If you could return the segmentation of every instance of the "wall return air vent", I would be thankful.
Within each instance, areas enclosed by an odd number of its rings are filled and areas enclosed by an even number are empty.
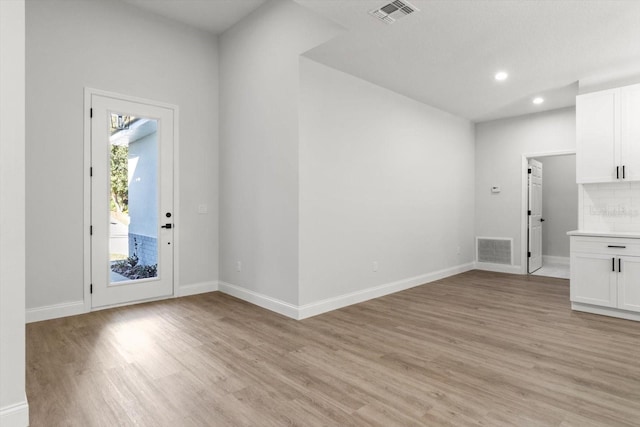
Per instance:
[[[380,20],[388,24],[392,24],[397,20],[420,10],[408,2],[403,0],[396,0],[370,12],[369,13]]]
[[[512,250],[513,242],[512,238],[477,237],[476,237],[476,260],[479,262],[498,264],[513,265]]]

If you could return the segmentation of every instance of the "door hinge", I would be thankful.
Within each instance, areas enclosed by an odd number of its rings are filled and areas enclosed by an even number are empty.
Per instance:
[[[528,210],[528,215],[530,216],[532,214],[531,210]]]
[[[530,259],[531,255],[531,252],[528,252],[528,256]]]
[[[530,168],[528,168],[528,174],[531,174],[532,173],[532,169]]]
[[[94,117],[93,116],[93,108],[90,108],[90,118]]]
[[[93,286],[94,285],[90,284],[90,294],[94,293],[93,292]]]
[[[94,234],[93,233],[93,227],[91,224],[90,229],[90,235]]]

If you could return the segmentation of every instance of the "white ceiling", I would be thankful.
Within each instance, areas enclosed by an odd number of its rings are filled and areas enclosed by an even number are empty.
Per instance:
[[[193,27],[216,34],[220,34],[265,2],[265,0],[123,0],[125,2],[181,22]]]
[[[475,121],[482,121],[574,105],[578,80],[630,72],[640,73],[640,0],[553,0],[519,1],[487,0],[482,1],[424,0],[411,1],[421,10],[389,26],[369,16],[368,12],[388,3],[384,0],[295,0],[300,4],[344,26],[346,30],[344,34],[306,53],[312,59],[428,104]],[[125,0],[214,33],[220,33],[264,2],[260,0]],[[496,82],[493,77],[498,70],[506,70],[511,75],[506,82]],[[530,102],[534,96],[543,96],[546,101],[536,107]]]

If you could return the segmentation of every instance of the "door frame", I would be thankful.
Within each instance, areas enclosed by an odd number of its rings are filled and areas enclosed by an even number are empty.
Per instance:
[[[92,308],[90,287],[91,283],[91,238],[90,234],[91,218],[91,178],[90,174],[91,160],[91,103],[92,95],[97,95],[119,99],[126,101],[151,105],[168,109],[173,111],[174,130],[173,139],[173,221],[174,226],[172,243],[173,247],[173,291],[171,296],[145,300],[150,301],[176,297],[179,286],[179,245],[180,241],[179,186],[179,106],[172,104],[93,88],[84,87],[84,131],[83,154],[83,188],[84,192],[83,203],[84,207],[83,230],[83,299],[85,312],[95,311],[120,306],[135,304],[141,301],[136,301],[95,308]]]
[[[547,157],[570,155],[576,155],[576,149],[571,149],[569,150],[563,150],[532,153],[523,153],[521,157],[521,211],[520,260],[520,274],[527,275],[528,274],[528,256],[527,258],[528,246],[528,163],[529,158]]]

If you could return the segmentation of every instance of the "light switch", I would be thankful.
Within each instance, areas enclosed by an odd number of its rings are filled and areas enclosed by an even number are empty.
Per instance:
[[[204,214],[208,213],[208,208],[206,204],[200,204],[198,207],[198,214]]]

